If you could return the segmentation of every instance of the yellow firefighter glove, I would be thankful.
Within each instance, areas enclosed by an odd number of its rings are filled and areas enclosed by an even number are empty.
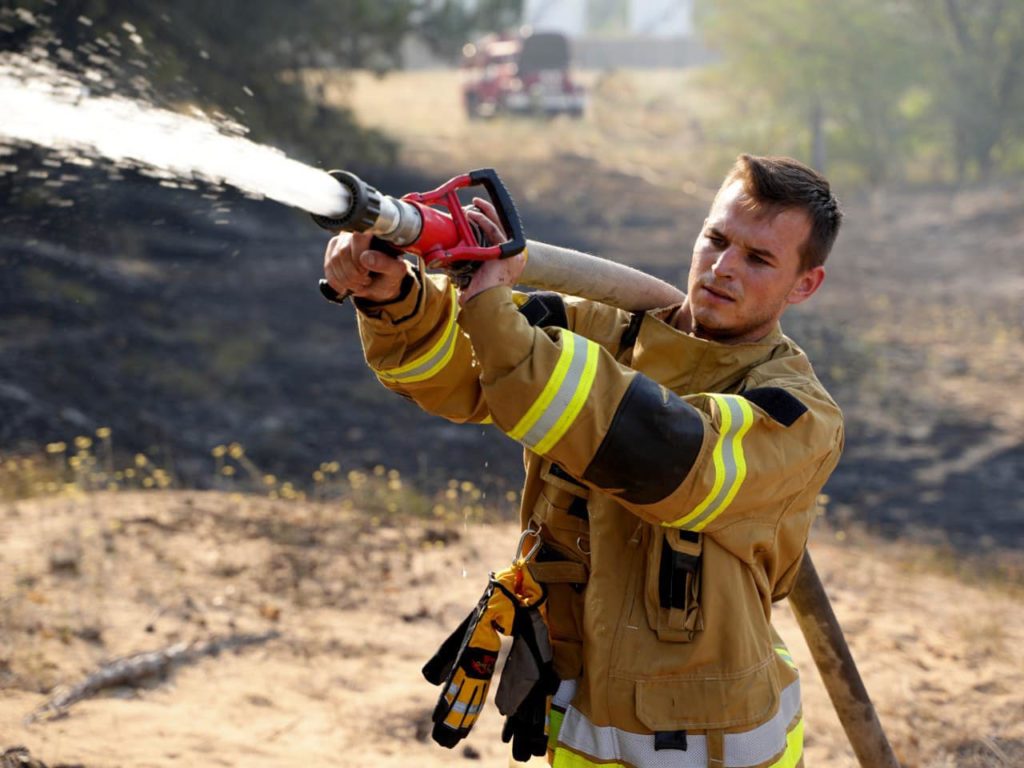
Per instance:
[[[490,576],[488,585],[476,607],[447,639],[422,669],[424,677],[433,684],[442,686],[442,691],[432,716],[434,724],[432,737],[440,745],[451,748],[467,736],[478,717],[486,697],[500,649],[500,634],[511,634],[517,611],[525,601],[541,600],[541,589],[519,563],[501,572]],[[527,580],[534,584],[524,586]]]

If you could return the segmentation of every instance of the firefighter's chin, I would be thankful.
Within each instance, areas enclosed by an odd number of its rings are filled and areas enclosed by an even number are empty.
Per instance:
[[[710,340],[725,340],[733,338],[745,331],[745,325],[738,313],[738,304],[736,300],[719,297],[700,287],[690,304],[690,309],[694,335]]]
[[[694,319],[703,324],[714,326],[726,323],[735,316],[738,303],[735,299],[720,292],[701,285],[691,298],[690,304]]]

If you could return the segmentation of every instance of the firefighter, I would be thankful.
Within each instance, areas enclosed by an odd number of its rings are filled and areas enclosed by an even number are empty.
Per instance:
[[[678,306],[635,314],[559,294],[520,294],[512,291],[527,256],[485,263],[462,291],[404,261],[368,250],[368,237],[343,234],[330,241],[325,258],[325,278],[338,292],[353,291],[366,360],[384,386],[455,422],[492,423],[526,448],[526,474],[521,511],[522,529],[534,532],[542,543],[527,568],[546,591],[546,616],[559,687],[550,704],[549,760],[556,766],[790,767],[802,765],[803,727],[798,671],[771,623],[772,604],[786,596],[798,570],[820,490],[837,463],[843,444],[842,413],[814,374],[805,353],[782,333],[779,320],[788,307],[806,301],[820,288],[843,215],[826,179],[793,159],[741,155],[722,183],[694,246],[685,302]],[[504,239],[492,207],[480,199],[469,216],[495,241]]]

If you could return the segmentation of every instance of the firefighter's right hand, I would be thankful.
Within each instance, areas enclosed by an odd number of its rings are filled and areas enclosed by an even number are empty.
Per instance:
[[[408,272],[407,262],[403,259],[393,257],[369,248],[372,236],[368,234],[343,232],[331,239],[326,248],[324,263],[325,278],[330,286],[342,296],[350,295],[376,302],[387,302],[396,299],[400,292],[402,281]]]

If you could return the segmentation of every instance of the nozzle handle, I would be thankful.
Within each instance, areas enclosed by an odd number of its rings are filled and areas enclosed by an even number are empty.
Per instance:
[[[508,241],[500,245],[500,258],[506,258],[519,254],[526,246],[526,241],[519,216],[514,201],[494,168],[484,168],[471,171],[469,177],[471,184],[483,186],[494,204],[504,229],[509,237]]]

